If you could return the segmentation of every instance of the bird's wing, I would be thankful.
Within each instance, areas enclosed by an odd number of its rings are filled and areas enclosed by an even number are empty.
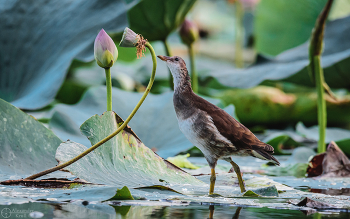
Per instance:
[[[268,153],[273,153],[274,150],[272,146],[260,141],[251,131],[223,110],[200,97],[196,95],[193,99],[195,106],[200,109],[207,112],[212,119],[216,127],[220,133],[222,135],[230,141],[231,141],[234,146],[239,150],[245,149],[262,150]]]

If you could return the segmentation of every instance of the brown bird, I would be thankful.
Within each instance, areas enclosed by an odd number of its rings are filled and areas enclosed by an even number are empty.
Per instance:
[[[173,76],[174,80],[174,90],[173,101],[180,129],[190,142],[201,150],[205,157],[211,169],[211,173],[209,195],[213,194],[216,179],[215,168],[219,158],[228,162],[233,166],[238,178],[241,192],[244,192],[245,190],[239,166],[231,159],[231,155],[247,156],[251,156],[265,160],[271,161],[279,166],[279,162],[271,155],[274,151],[273,147],[260,141],[251,131],[220,108],[214,105],[197,95],[192,91],[190,79],[184,60],[180,57],[176,56],[171,57],[165,56],[158,56],[161,60],[165,61]]]

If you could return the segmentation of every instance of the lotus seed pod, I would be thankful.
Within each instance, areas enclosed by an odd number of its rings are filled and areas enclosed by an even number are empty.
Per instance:
[[[121,47],[136,47],[139,40],[140,40],[140,36],[133,31],[127,27],[126,27],[123,34],[122,39],[119,45]]]

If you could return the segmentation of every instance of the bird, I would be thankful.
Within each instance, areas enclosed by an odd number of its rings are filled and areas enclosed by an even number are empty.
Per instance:
[[[158,58],[165,62],[167,66],[170,70],[173,77],[174,87],[173,102],[180,130],[192,144],[200,149],[204,155],[211,169],[210,185],[209,190],[209,195],[214,195],[214,190],[216,177],[215,168],[219,159],[229,162],[232,166],[237,175],[241,192],[245,192],[245,188],[239,167],[231,158],[232,155],[245,156],[251,156],[270,161],[276,165],[280,164],[278,160],[272,156],[274,149],[272,146],[261,141],[246,127],[220,108],[197,95],[192,91],[190,77],[187,69],[186,64],[182,58],[178,56],[166,56],[158,55]]]

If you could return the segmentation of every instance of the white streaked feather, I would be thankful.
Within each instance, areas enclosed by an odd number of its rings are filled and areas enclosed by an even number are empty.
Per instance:
[[[199,113],[206,113],[200,110],[198,114],[196,113],[192,116],[186,119],[179,119],[179,116],[178,119],[179,127],[182,132],[191,143],[196,146],[203,152],[205,156],[211,156],[207,150],[205,149],[208,147],[208,143],[215,143],[216,142],[216,146],[221,147],[223,147],[229,145],[233,148],[235,148],[235,146],[226,138],[222,135],[220,133],[214,124],[212,117],[208,115],[206,115],[207,121],[205,121],[205,122],[207,126],[216,137],[216,141],[214,142],[210,142],[208,139],[204,139],[199,137],[199,131],[195,126],[194,128],[194,123],[196,120]],[[220,143],[217,142],[222,142]]]
[[[215,125],[211,116],[208,115],[206,116],[210,122],[208,124],[211,128],[211,130],[214,134],[215,132],[216,139],[221,142],[224,142],[225,144],[218,144],[216,146],[222,147],[226,144],[229,145],[234,148],[236,147],[227,139],[227,138],[220,134],[220,133]]]

